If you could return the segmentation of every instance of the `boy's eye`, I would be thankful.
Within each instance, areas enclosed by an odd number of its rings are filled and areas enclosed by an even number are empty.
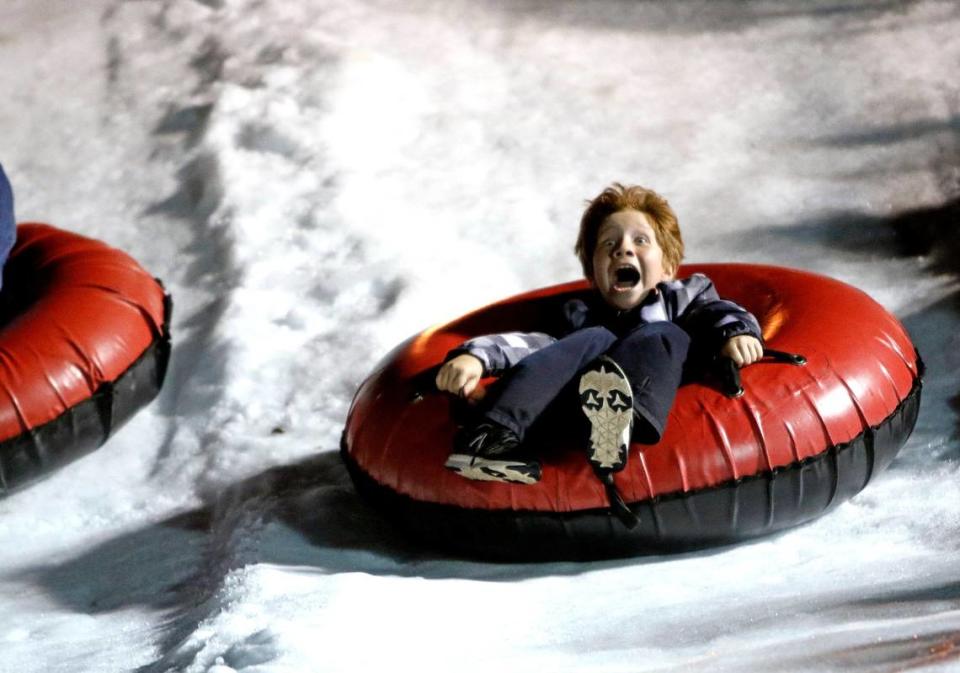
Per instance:
[[[648,238],[645,236],[639,236],[635,238],[635,242],[639,244],[645,244],[648,242]]]

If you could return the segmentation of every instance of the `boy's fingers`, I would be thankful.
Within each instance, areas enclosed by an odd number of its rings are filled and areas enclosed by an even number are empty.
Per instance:
[[[763,354],[761,344],[754,338],[750,338],[741,341],[738,345],[744,363],[740,366],[746,366],[754,363],[761,359]]]
[[[451,382],[452,368],[449,364],[445,364],[438,373],[436,382],[438,390],[443,391],[449,391]]]
[[[724,349],[724,354],[732,360],[738,367],[742,366],[743,358],[740,349],[740,345],[738,340],[735,338],[729,341]]]
[[[455,392],[458,394],[463,395],[465,390],[469,384],[469,377],[464,372],[460,371],[454,378],[451,383],[451,392]]]
[[[464,396],[469,395],[477,385],[479,378],[474,376],[460,368],[447,363],[441,367],[436,377],[435,381],[437,389],[441,391]]]
[[[473,392],[477,385],[478,379],[471,378],[461,385],[459,389],[459,393],[461,397],[466,398]]]
[[[437,378],[437,386],[438,390],[448,392],[456,392],[458,388],[456,380],[458,373],[455,368],[448,363],[443,366],[439,372]]]
[[[757,338],[749,337],[734,337],[728,343],[724,351],[727,356],[731,358],[738,367],[743,367],[752,364],[761,359],[763,355],[762,346]]]

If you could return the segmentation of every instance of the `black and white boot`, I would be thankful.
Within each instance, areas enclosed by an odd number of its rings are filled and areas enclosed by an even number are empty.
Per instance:
[[[591,425],[588,449],[588,458],[595,469],[605,472],[618,472],[626,466],[633,419],[633,398],[630,384],[620,366],[608,356],[601,356],[580,376],[579,389],[581,408]]]
[[[524,484],[533,484],[541,479],[541,467],[539,461],[520,456],[520,442],[516,434],[504,426],[491,422],[484,422],[475,426],[462,429],[454,439],[454,449],[445,463],[446,467],[469,479],[485,481],[495,481]]]
[[[613,474],[626,468],[634,415],[631,385],[621,367],[612,359],[602,355],[580,376],[579,391],[582,411],[590,422],[590,435],[587,454],[597,476],[603,484],[613,512],[627,528],[634,529],[640,522],[639,518],[623,499],[614,481]]]

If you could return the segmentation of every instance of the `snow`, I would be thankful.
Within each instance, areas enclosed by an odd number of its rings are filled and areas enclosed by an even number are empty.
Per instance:
[[[960,345],[954,234],[943,224],[924,254],[905,255],[891,224],[902,213],[956,202],[960,189],[956,64],[960,55],[960,12],[954,2],[712,2],[385,0],[7,0],[0,10],[0,157],[15,186],[20,221],[45,221],[103,239],[130,252],[165,282],[175,298],[174,357],[163,394],[98,451],[0,502],[0,671],[256,672],[317,671],[824,671],[959,670],[960,455],[956,408]],[[814,523],[766,540],[707,552],[588,564],[492,564],[450,559],[411,544],[359,501],[335,453],[347,409],[358,383],[397,341],[505,295],[578,277],[572,246],[583,202],[613,180],[646,184],[666,195],[679,213],[691,261],[739,260],[802,267],[860,286],[898,315],[910,330],[928,366],[921,420],[896,462],[860,495]]]

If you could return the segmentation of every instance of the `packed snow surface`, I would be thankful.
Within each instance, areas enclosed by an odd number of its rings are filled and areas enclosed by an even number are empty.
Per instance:
[[[5,0],[0,10],[0,158],[15,185],[19,220],[45,221],[105,240],[130,252],[165,282],[175,299],[173,362],[163,394],[98,451],[0,503],[0,670],[21,673],[137,671],[507,672],[960,670],[960,448],[957,413],[960,342],[955,228],[960,192],[960,7],[954,2],[727,2],[384,0]],[[410,544],[358,500],[335,453],[353,391],[378,360],[408,335],[504,296],[579,276],[571,249],[583,202],[614,180],[645,184],[666,195],[679,213],[691,261],[748,261],[795,266],[830,275],[862,288],[901,318],[929,365],[919,426],[894,464],[861,494],[816,522],[771,539],[700,553],[588,564],[491,564],[446,558]]]

